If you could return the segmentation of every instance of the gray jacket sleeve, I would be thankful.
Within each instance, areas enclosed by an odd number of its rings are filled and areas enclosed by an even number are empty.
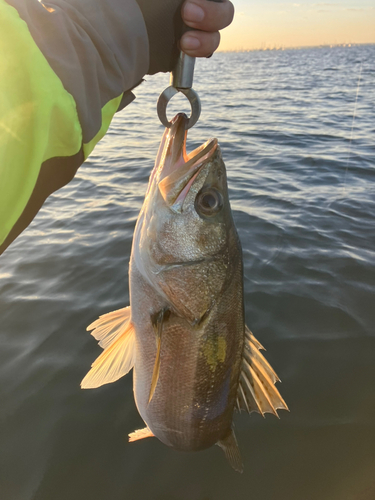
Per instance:
[[[28,30],[37,47],[64,88],[74,99],[79,122],[82,132],[78,142],[82,140],[82,147],[76,154],[49,158],[42,163],[34,189],[22,213],[0,246],[0,255],[9,245],[31,222],[49,195],[69,182],[85,159],[86,152],[85,145],[94,146],[109,123],[108,112],[103,130],[102,109],[108,102],[112,113],[128,104],[134,97],[131,91],[142,79],[149,67],[149,43],[144,19],[136,0],[51,0],[43,4],[37,0],[5,0],[9,5],[17,10],[19,18],[26,23],[24,27]],[[28,78],[36,78],[21,67],[19,73],[26,88],[34,82],[28,82]],[[43,86],[42,79],[39,85]]]
[[[62,83],[65,89],[74,97],[83,133],[83,142],[88,143],[94,138],[101,125],[101,110],[107,102],[125,93],[121,107],[129,103],[134,97],[129,91],[139,83],[149,67],[149,48],[146,28],[140,8],[135,0],[52,0],[42,3],[37,0],[6,0],[9,4],[16,8],[20,16],[26,23],[35,42]]]

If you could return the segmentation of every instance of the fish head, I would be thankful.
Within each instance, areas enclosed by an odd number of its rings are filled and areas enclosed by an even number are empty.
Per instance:
[[[145,202],[136,229],[133,249],[134,259],[138,269],[159,294],[163,295],[175,311],[193,324],[199,324],[207,315],[217,301],[232,273],[233,265],[241,256],[240,244],[235,228],[231,212],[228,194],[226,171],[217,140],[212,138],[189,154],[186,153],[186,115],[180,114],[175,117],[171,128],[164,133],[154,169],[151,175]]]

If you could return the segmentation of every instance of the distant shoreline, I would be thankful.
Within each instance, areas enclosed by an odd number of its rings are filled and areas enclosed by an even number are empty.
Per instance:
[[[219,50],[216,52],[223,53],[240,53],[262,51],[279,51],[292,50],[311,49],[316,48],[314,49],[325,48],[350,48],[360,46],[368,46],[375,45],[375,41],[374,43],[352,43],[332,44],[328,44],[305,46],[287,46],[261,47],[249,49],[244,49],[242,48],[230,50]]]

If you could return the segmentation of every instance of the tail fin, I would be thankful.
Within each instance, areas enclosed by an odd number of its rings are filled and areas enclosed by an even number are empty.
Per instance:
[[[99,345],[105,350],[94,362],[91,369],[82,381],[81,386],[83,389],[96,388],[108,383],[114,382],[129,372],[134,365],[134,349],[135,339],[134,328],[130,320],[131,314],[130,306],[104,315],[87,327],[87,331],[94,330],[90,333],[99,341]]]
[[[230,433],[223,439],[216,443],[223,449],[225,454],[228,461],[234,470],[241,473],[243,472],[243,466],[241,456],[236,438],[233,429],[230,429]]]
[[[272,413],[278,417],[277,409],[282,409],[289,410],[287,405],[274,385],[279,379],[275,372],[267,361],[260,352],[263,347],[255,338],[249,329],[245,327],[245,344],[242,367],[237,398],[237,406],[239,410],[244,409],[249,413],[256,411],[264,416],[264,413]]]

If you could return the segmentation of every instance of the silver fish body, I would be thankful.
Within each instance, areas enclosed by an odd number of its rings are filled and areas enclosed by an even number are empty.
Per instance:
[[[225,166],[216,139],[209,141],[189,155],[186,154],[185,115],[177,115],[171,128],[165,131],[135,231],[130,264],[130,308],[105,315],[90,326],[104,351],[82,383],[83,388],[95,387],[116,380],[134,366],[134,392],[137,409],[148,427],[131,435],[131,441],[154,435],[167,445],[179,450],[194,451],[220,444],[234,468],[241,471],[242,465],[232,427],[234,409],[276,413],[276,408],[288,408],[274,386],[277,376],[260,353],[261,346],[246,327],[244,320],[242,250],[230,209]]]
[[[145,216],[138,225],[137,231],[144,231],[144,238],[140,238],[141,250],[134,248],[130,271],[132,318],[137,334],[134,378],[134,389],[137,406],[142,417],[156,437],[169,446],[185,450],[196,450],[206,448],[216,443],[230,431],[240,372],[244,337],[244,320],[241,247],[231,215],[227,193],[225,169],[218,146],[213,155],[206,161],[193,185],[194,189],[184,203],[181,212],[166,211],[165,217],[156,211],[160,204],[147,204]],[[205,219],[198,215],[195,209],[193,196],[206,186],[212,190],[211,175],[221,192],[225,203],[217,216]],[[155,393],[149,403],[149,396],[157,348],[155,340],[155,317],[161,311],[169,311],[163,322],[160,358],[160,371]],[[148,271],[145,277],[137,266],[137,252],[148,254],[148,265],[140,265]],[[155,196],[162,196],[156,191]]]

